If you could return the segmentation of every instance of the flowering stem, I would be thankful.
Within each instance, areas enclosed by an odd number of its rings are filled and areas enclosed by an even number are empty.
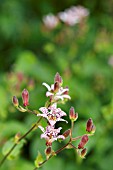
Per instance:
[[[0,164],[0,168],[2,165],[10,154],[18,144],[21,140],[25,138],[36,126],[37,128],[37,124],[41,121],[42,117],[28,130],[23,136],[22,136],[18,139],[17,143],[14,144],[9,151],[4,157],[1,161]]]
[[[29,110],[26,106],[27,112],[31,113],[35,115],[39,114],[37,113],[35,113],[39,111],[34,112],[36,111]]]
[[[72,133],[74,125],[74,123],[75,122],[71,121],[71,125],[70,138],[71,142],[72,140]]]
[[[71,143],[70,144],[74,149],[78,149]]]
[[[82,138],[83,136],[83,135],[81,136],[77,136],[79,137],[72,138],[72,141],[75,141]],[[94,134],[84,134],[84,135],[91,136]]]
[[[51,158],[55,155],[59,153],[65,149],[70,143],[70,139],[69,142],[62,147],[56,151],[55,150],[54,154],[51,154],[49,158],[45,160],[41,163],[39,165],[40,167],[45,163]],[[37,167],[33,170],[37,170],[38,168]]]

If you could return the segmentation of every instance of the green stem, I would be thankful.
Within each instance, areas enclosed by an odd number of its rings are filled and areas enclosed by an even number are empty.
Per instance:
[[[72,140],[72,135],[74,124],[73,120],[72,122],[71,120],[71,125],[70,138],[71,142]]]
[[[38,121],[28,130],[25,134],[18,139],[17,143],[15,143],[9,151],[3,158],[0,163],[0,168],[2,165],[10,154],[18,144],[21,140],[25,138],[36,126],[37,128],[37,124],[41,121],[42,117],[40,117]]]

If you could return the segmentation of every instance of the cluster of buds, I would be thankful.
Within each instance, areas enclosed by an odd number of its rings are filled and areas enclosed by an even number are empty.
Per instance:
[[[59,23],[61,21],[70,26],[73,26],[78,23],[81,23],[83,19],[87,17],[89,14],[88,8],[87,10],[85,7],[81,6],[73,6],[69,8],[62,12],[59,12],[56,16],[52,14],[51,13],[43,17],[43,21],[45,25],[48,29],[54,29]]]
[[[89,118],[86,124],[86,131],[91,134],[85,134],[82,136],[80,136],[80,140],[81,139],[77,147],[78,154],[79,154],[81,158],[85,158],[86,152],[87,154],[87,148],[86,150],[85,146],[89,140],[89,137],[87,136],[91,136],[89,135],[94,134],[95,130],[96,129],[94,123],[93,125],[93,121],[90,117],[90,120]],[[78,118],[78,113],[77,112],[75,113],[74,107],[71,107],[69,113],[69,117],[72,122],[72,125]],[[76,138],[71,138],[72,141],[74,141],[78,139],[78,137]]]
[[[15,72],[17,73],[11,72],[10,71],[7,75],[7,80],[9,84],[9,88],[18,96],[20,95],[20,91],[24,84],[25,87],[26,85],[28,89],[31,90],[34,88],[35,84],[34,80],[30,77],[28,76],[27,76],[21,72]]]
[[[24,89],[22,92],[22,96],[23,106],[25,107],[20,106],[19,103],[18,98],[15,96],[13,96],[12,101],[13,105],[20,111],[22,112],[26,112],[28,110],[26,109],[29,104],[29,93],[27,89]]]
[[[86,128],[87,134],[85,134],[81,136],[73,138],[72,136],[73,126],[75,122],[78,118],[78,113],[76,112],[75,111],[74,107],[71,107],[69,111],[69,118],[71,121],[71,128],[67,130],[62,134],[60,133],[62,128],[63,127],[57,127],[56,129],[56,124],[58,121],[68,123],[63,117],[67,115],[62,109],[58,107],[59,102],[60,103],[64,103],[71,98],[68,93],[69,93],[69,88],[67,87],[63,87],[63,82],[62,78],[59,73],[56,73],[55,77],[54,78],[54,83],[51,85],[46,84],[48,83],[43,83],[43,85],[47,88],[46,97],[49,98],[48,102],[46,103],[44,107],[40,107],[39,110],[40,111],[35,112],[35,115],[42,118],[46,119],[47,123],[47,126],[45,127],[42,126],[41,123],[37,127],[42,131],[41,138],[45,139],[46,147],[45,152],[47,159],[52,155],[57,153],[53,151],[52,146],[53,142],[56,141],[62,141],[66,139],[68,137],[70,137],[69,141],[65,147],[62,148],[67,148],[70,146],[77,150],[77,153],[83,158],[84,158],[87,152],[87,150],[85,147],[87,143],[89,140],[89,136],[91,136],[95,131],[95,124],[94,126],[93,121],[90,117],[88,120],[86,124]],[[23,107],[19,105],[19,104],[18,100],[16,96],[13,96],[13,103],[16,108],[22,112],[29,111],[33,113],[33,112],[28,109],[27,106],[29,106],[29,93],[25,88],[22,92],[22,95]],[[80,139],[80,141],[77,147],[75,147],[72,143],[72,142],[77,140]],[[62,150],[62,149],[59,149],[59,153]],[[16,139],[18,136],[15,138]]]

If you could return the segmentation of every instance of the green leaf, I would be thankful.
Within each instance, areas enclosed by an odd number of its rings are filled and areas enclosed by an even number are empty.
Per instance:
[[[38,150],[38,155],[35,161],[35,165],[38,169],[40,166],[39,164],[43,162],[43,158],[40,152]]]
[[[10,160],[13,160],[14,159],[19,155],[20,151],[23,146],[25,142],[25,140],[22,140],[14,149],[14,151],[13,149],[7,158]],[[7,155],[9,151],[10,153],[11,148],[13,148],[14,144],[15,146],[14,139],[15,138],[12,138],[8,141],[7,141],[3,147],[2,152],[5,157],[6,153]]]

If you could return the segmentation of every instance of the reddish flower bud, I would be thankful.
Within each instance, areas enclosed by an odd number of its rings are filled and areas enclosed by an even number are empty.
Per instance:
[[[92,130],[93,122],[91,118],[89,119],[88,120],[86,126],[86,131],[91,132]]]
[[[88,141],[89,139],[88,140],[88,135],[84,135],[81,139],[80,143],[78,145],[78,149],[83,149],[85,145]]]
[[[80,156],[83,158],[85,157],[87,153],[87,149],[85,147],[81,152]]]
[[[93,125],[93,121],[90,117],[90,119],[88,119],[86,126],[86,131],[93,133],[95,132],[96,128],[94,124]]]
[[[17,107],[18,107],[19,103],[17,97],[15,96],[13,96],[12,101],[14,106]]]
[[[48,147],[45,151],[46,156],[47,155],[50,155],[52,150],[51,151],[51,147]]]
[[[70,120],[75,121],[76,121],[78,117],[78,113],[75,113],[74,107],[71,107],[69,113]]]
[[[23,105],[25,106],[25,107],[29,105],[29,93],[25,88],[22,92]]]
[[[63,82],[62,78],[58,72],[57,72],[54,78],[54,83],[57,82],[58,82],[61,86]]]
[[[67,130],[62,134],[65,138],[69,136],[70,132],[70,129]]]

